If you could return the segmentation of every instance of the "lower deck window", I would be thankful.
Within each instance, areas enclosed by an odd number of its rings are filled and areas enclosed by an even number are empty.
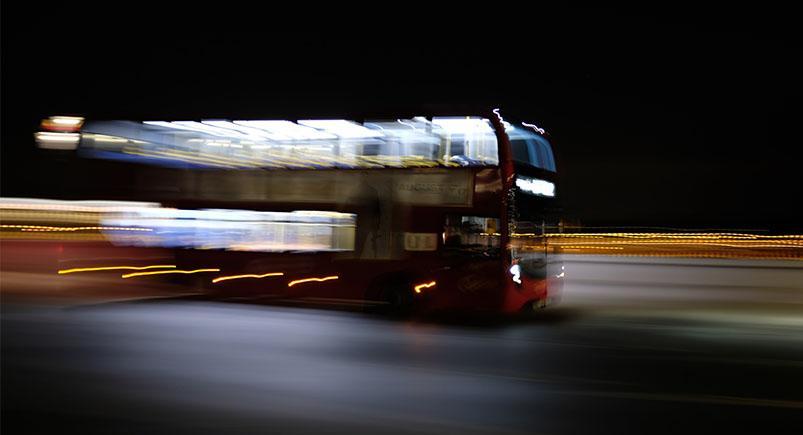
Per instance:
[[[447,215],[444,230],[444,249],[448,252],[458,252],[488,256],[498,256],[500,251],[500,222],[498,218],[474,216]]]

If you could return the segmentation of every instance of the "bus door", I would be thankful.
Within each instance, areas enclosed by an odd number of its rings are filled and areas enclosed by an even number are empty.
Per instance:
[[[500,233],[500,219],[493,217],[458,215],[447,215],[444,230],[444,255],[451,267],[452,289],[457,300],[453,301],[454,305],[485,308],[494,307],[499,301],[500,288],[502,288]]]

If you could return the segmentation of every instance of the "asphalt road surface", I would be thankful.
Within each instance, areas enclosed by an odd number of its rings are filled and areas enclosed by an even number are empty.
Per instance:
[[[241,433],[397,433],[433,434],[514,433],[803,433],[803,267],[795,262],[644,259],[573,257],[566,263],[567,279],[563,301],[531,320],[393,319],[342,310],[271,306],[258,300],[214,301],[190,297],[102,303],[42,303],[34,299],[4,299],[2,306],[2,433],[236,434]]]

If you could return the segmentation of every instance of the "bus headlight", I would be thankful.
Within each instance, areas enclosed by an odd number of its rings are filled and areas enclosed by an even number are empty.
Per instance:
[[[517,285],[521,285],[521,269],[519,265],[515,264],[510,267],[509,271],[512,275],[512,279]]]

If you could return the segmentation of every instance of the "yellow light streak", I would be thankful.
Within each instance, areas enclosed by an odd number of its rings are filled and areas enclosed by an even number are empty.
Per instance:
[[[436,281],[430,281],[432,282],[424,283],[415,286],[414,289],[415,293],[421,293],[423,289],[428,288],[430,288],[436,285]]]
[[[104,271],[113,270],[138,270],[161,269],[172,269],[176,267],[175,265],[152,265],[150,266],[111,266],[97,267],[79,268],[75,268],[59,270],[58,273],[59,275],[67,274],[85,272]]]
[[[82,201],[75,201],[75,205],[65,201],[59,202],[54,200],[53,203],[29,203],[21,202],[19,203],[5,202],[0,203],[0,209],[7,210],[39,211],[58,212],[66,211],[73,212],[106,213],[117,212],[136,211],[144,207],[151,207],[155,205],[151,203],[139,203],[141,204],[132,203],[129,205],[101,205],[81,205]]]
[[[57,232],[91,231],[96,230],[121,231],[138,231],[149,232],[153,230],[149,228],[128,227],[98,226],[68,227],[36,225],[16,225],[2,224],[0,228],[18,229],[22,231],[26,231]]]
[[[573,249],[587,249],[608,250],[622,250],[625,248],[621,247],[606,247],[594,246],[574,245],[565,245],[567,246],[562,246],[562,248]]]
[[[291,287],[298,284],[309,282],[322,282],[330,280],[334,280],[339,279],[339,276],[325,276],[327,277],[318,278],[316,277],[297,280],[292,281],[288,283],[288,287]]]
[[[548,233],[541,236],[531,233],[512,233],[511,238],[517,249],[525,251],[529,249],[547,249],[551,252],[580,253],[601,255],[667,257],[734,258],[766,258],[790,260],[803,260],[803,234],[786,234],[774,235],[727,232],[677,232],[633,233],[621,232],[597,233]]]
[[[803,235],[759,235],[743,233],[548,233],[543,235],[552,238],[609,238],[613,237],[626,238],[642,238],[655,239],[659,238],[678,239],[695,239],[699,240],[716,239],[746,239],[759,240],[790,239],[803,240]],[[532,236],[532,234],[520,234],[514,233],[513,236]]]
[[[191,274],[207,272],[218,272],[221,270],[213,267],[208,269],[184,270],[170,270],[150,272],[139,272],[121,275],[123,279],[130,278],[140,276],[157,275],[162,274]]]
[[[253,278],[257,279],[262,278],[274,276],[282,276],[285,274],[281,272],[273,272],[259,275],[255,274],[249,274],[228,276],[224,276],[213,279],[212,282],[216,283],[229,280],[238,279],[249,278]]]

